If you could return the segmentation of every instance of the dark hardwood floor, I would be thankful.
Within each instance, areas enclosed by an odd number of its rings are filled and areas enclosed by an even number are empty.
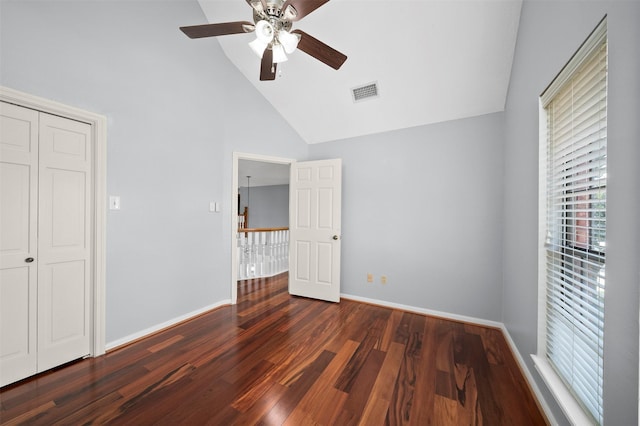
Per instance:
[[[289,296],[287,289],[287,278],[285,274],[270,279],[245,281],[239,285],[237,306],[223,307],[95,359],[83,360],[0,389],[0,423],[37,425],[80,424],[282,425],[542,425],[546,422],[500,330],[472,325],[345,300],[335,304]]]

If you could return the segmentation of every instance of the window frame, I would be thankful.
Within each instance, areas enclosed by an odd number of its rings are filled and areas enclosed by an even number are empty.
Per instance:
[[[576,71],[598,46],[607,39],[607,24],[605,16],[539,98],[539,219],[538,252],[538,330],[537,353],[532,355],[536,368],[556,399],[568,419],[575,424],[597,424],[597,420],[582,406],[547,358],[547,263],[549,236],[547,231],[548,199],[548,135],[547,106],[561,88],[572,79]],[[586,219],[568,216],[561,218],[561,229],[562,239],[571,244],[561,244],[562,262],[585,262],[593,257],[602,259],[604,264],[606,245],[600,250],[595,248],[598,242],[597,237],[592,231],[593,223],[589,227],[589,233],[586,237],[586,244],[577,241],[577,220],[589,222],[599,220],[590,209],[599,200],[590,194],[591,188],[606,191],[606,184],[592,179],[593,183],[587,181],[586,190],[573,192],[569,190],[563,193],[563,197],[569,198],[573,195],[575,205],[586,204]],[[585,195],[589,196],[582,204],[578,198]]]

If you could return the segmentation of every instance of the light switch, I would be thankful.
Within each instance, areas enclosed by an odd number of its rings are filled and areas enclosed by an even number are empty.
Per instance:
[[[109,199],[109,209],[112,210],[120,210],[120,197],[118,196],[110,196]]]
[[[209,209],[210,212],[220,212],[220,203],[218,202],[212,202],[214,201],[210,202]]]

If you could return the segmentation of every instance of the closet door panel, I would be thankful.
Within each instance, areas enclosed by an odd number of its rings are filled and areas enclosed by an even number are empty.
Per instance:
[[[0,101],[0,387],[33,374],[37,371],[37,315],[37,207],[38,163],[38,112],[6,103]]]
[[[91,198],[90,125],[46,114],[41,114],[40,120],[39,215],[39,245],[38,338],[38,370],[42,371],[68,361],[88,355],[90,351],[90,298],[91,270],[90,266],[91,228]]]

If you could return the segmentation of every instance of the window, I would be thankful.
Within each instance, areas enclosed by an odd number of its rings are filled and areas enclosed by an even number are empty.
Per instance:
[[[541,172],[540,251],[540,287],[541,292],[539,358],[548,364],[578,404],[587,414],[591,422],[603,424],[603,355],[605,291],[607,143],[607,47],[605,18],[561,72],[541,96],[541,143],[540,168]]]

